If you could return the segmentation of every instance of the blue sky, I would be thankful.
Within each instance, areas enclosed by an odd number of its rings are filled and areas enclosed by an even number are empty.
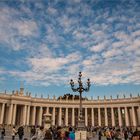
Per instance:
[[[103,97],[105,94],[108,98],[111,94],[115,98],[118,93],[121,97],[125,93],[127,97],[131,92],[135,97],[140,91],[140,7],[140,1],[130,0],[62,0],[40,0],[36,1],[32,0],[12,0],[10,1],[0,1],[0,91],[4,91],[5,89],[9,92],[19,89],[20,85],[20,81],[24,83],[25,92],[26,91],[32,92],[32,96],[36,94],[39,96],[42,94],[47,97],[48,93],[51,96],[55,95],[58,96],[67,93],[72,93],[69,83],[71,77],[77,84],[78,72],[83,71],[83,82],[86,83],[86,79],[90,77],[91,83],[91,88],[89,92],[82,95],[85,96],[97,98],[97,96]]]

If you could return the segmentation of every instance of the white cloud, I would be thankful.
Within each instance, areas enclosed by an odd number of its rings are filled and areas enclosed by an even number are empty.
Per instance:
[[[47,9],[47,13],[54,15],[58,12],[57,11],[55,8],[49,6]]]
[[[19,34],[19,35],[28,36],[36,36],[36,35],[38,32],[38,28],[36,22],[30,20],[20,21],[22,20],[18,21],[17,21],[13,23],[14,24],[10,26],[13,26],[11,27],[17,29]]]
[[[33,70],[38,71],[38,70],[41,71],[43,70],[48,71],[56,71],[60,69],[61,69],[62,66],[66,64],[67,64],[68,61],[66,59],[62,58],[39,58],[41,59],[36,58],[33,58],[29,59],[29,64],[30,62],[33,67]]]
[[[16,78],[21,78],[32,83],[39,83],[44,85],[55,84],[59,83],[60,84],[65,82],[72,77],[74,77],[76,73],[82,69],[85,75],[91,77],[91,81],[101,85],[127,83],[140,83],[140,75],[139,77],[140,69],[139,63],[140,57],[140,29],[139,31],[140,25],[137,19],[137,16],[127,17],[129,15],[136,15],[135,7],[127,11],[127,15],[122,7],[118,6],[112,10],[111,14],[109,10],[100,8],[96,10],[92,9],[92,5],[94,2],[90,5],[85,4],[86,2],[83,3],[78,0],[75,1],[78,5],[74,6],[73,2],[69,1],[66,9],[61,9],[57,8],[57,1],[53,3],[48,3],[49,7],[46,6],[39,2],[35,4],[36,10],[35,8],[33,13],[29,7],[22,6],[20,11],[7,6],[0,9],[1,14],[0,15],[0,41],[7,44],[14,50],[19,50],[28,47],[28,55],[25,56],[26,64],[29,68],[25,72],[17,70],[16,71],[8,70],[0,70],[0,74],[8,74]],[[28,19],[23,19],[21,11],[28,16],[29,15]],[[39,28],[44,29],[41,35],[39,33]],[[38,36],[36,40],[29,37],[36,38]]]
[[[93,45],[90,49],[90,51],[96,52],[100,52],[104,50],[106,46],[106,44],[105,43],[102,43],[98,44],[94,46]]]
[[[135,37],[140,36],[140,30],[137,30],[131,34],[133,35],[131,36]]]
[[[122,50],[110,49],[112,50],[109,50],[103,53],[102,54],[104,58],[108,58],[116,56],[123,54]]]
[[[8,47],[9,46],[14,50],[19,50],[24,47],[28,45],[24,43],[22,43],[26,41],[21,42],[21,39],[24,40],[26,39],[24,37],[36,36],[38,35],[38,28],[36,22],[32,20],[23,19],[23,17],[20,21],[18,18],[21,14],[20,11],[16,10],[12,8],[6,7],[2,7],[0,10],[0,22],[1,20],[0,29],[0,42],[7,44],[8,45],[4,45]],[[25,36],[23,37],[21,36]]]

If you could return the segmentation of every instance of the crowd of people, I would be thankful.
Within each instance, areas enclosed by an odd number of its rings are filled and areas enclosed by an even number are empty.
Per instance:
[[[67,128],[69,127],[65,128],[57,127],[58,128],[54,127],[50,127],[50,128],[46,130],[42,127],[36,127],[38,128],[32,127],[31,130],[31,140],[56,140],[54,139],[59,140],[75,140],[75,133],[73,128],[71,127]]]
[[[37,126],[38,127],[33,126],[31,127],[30,128],[30,140],[75,140],[75,133],[73,128],[71,127],[67,127],[63,128],[59,127],[55,128],[57,127],[51,127],[48,129],[44,129],[44,127],[40,126],[41,127]],[[12,128],[11,133],[11,139],[14,140],[15,140],[15,137],[18,136],[19,140],[29,140],[29,138],[25,138],[24,135],[24,128],[25,127],[21,126],[17,129],[14,127]],[[5,140],[4,138],[6,134],[4,126],[1,130],[1,135],[0,140]]]
[[[140,140],[140,130],[137,129],[135,130],[136,131],[132,130],[132,128],[126,128],[128,127],[124,128],[108,128],[104,127],[106,128],[100,128],[98,131],[98,136],[99,140],[102,140],[102,136],[106,137],[107,140]]]
[[[76,128],[68,127],[50,127],[49,129],[45,129],[41,126],[42,127],[36,126],[38,127],[32,126],[30,128],[30,136],[27,138],[26,139],[24,133],[24,128],[25,127],[21,126],[16,129],[15,127],[12,128],[11,133],[11,139],[14,140],[16,139],[14,138],[18,136],[19,140],[24,140],[29,140],[29,137],[30,137],[30,140],[71,140],[75,140],[75,134]],[[101,140],[106,138],[106,140],[140,140],[140,128],[137,128],[134,132],[134,129],[125,127],[126,128],[111,127],[113,128],[105,127],[89,127],[85,129],[87,129],[87,132],[89,132],[93,134],[96,134],[92,137],[97,136],[96,139]],[[4,126],[2,129],[1,127],[1,140],[5,140],[4,138],[6,133],[5,130]]]

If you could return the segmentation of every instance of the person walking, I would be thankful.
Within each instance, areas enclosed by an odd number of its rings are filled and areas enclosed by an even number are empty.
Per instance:
[[[65,131],[61,130],[60,135],[58,138],[58,140],[67,140],[66,136]]]
[[[132,140],[140,140],[140,127],[138,127],[134,132],[132,136]]]
[[[34,125],[31,129],[31,133],[30,134],[31,138],[36,134],[36,130]]]
[[[1,140],[4,140],[5,132],[5,128],[3,126],[1,133]]]
[[[124,132],[124,139],[127,140],[128,138],[128,131],[126,129]]]
[[[12,132],[12,140],[15,140],[15,135],[16,137],[17,132],[15,128],[16,127],[13,127]]]
[[[107,140],[111,140],[111,133],[109,129],[110,128],[108,128],[105,133],[105,135]]]
[[[102,132],[100,128],[98,135],[98,139],[101,140],[102,134]]]
[[[75,133],[74,133],[72,128],[70,126],[69,131],[69,140],[75,140]]]
[[[45,133],[43,128],[42,125],[38,131],[37,136],[37,140],[43,140],[45,135]]]
[[[24,129],[23,126],[21,126],[18,128],[18,132],[19,140],[23,140],[24,133]]]

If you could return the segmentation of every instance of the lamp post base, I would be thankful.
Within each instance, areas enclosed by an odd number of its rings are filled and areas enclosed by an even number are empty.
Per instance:
[[[87,140],[87,132],[85,124],[85,121],[83,119],[79,119],[78,122],[77,130],[75,134],[75,140]]]
[[[83,130],[79,130],[75,132],[75,140],[87,140],[87,131]]]
[[[78,120],[78,124],[77,129],[80,130],[86,130],[86,128],[85,123],[83,119],[79,119],[81,120]]]

